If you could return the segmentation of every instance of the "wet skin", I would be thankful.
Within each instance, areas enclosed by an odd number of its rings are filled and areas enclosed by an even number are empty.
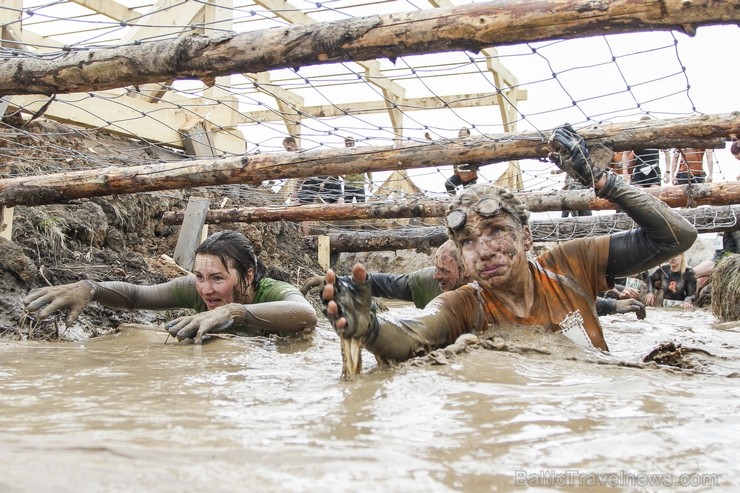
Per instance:
[[[461,285],[460,275],[456,259],[448,253],[438,253],[435,259],[435,266],[434,279],[439,283],[442,290],[445,291],[449,291],[455,289]]]
[[[242,288],[239,281],[238,272],[230,258],[227,262],[228,267],[222,263],[218,256],[209,254],[198,254],[195,259],[193,269],[196,279],[195,287],[198,294],[204,301],[209,311],[230,303],[248,303],[247,294],[242,292]],[[247,285],[250,285],[254,272],[250,269],[247,274]]]
[[[464,227],[456,236],[456,240],[461,247],[462,261],[468,275],[476,280],[486,289],[497,290],[521,284],[524,276],[529,277],[527,253],[532,247],[532,238],[528,226],[523,226],[506,211],[491,217],[486,217],[473,213],[468,213],[468,218]]]

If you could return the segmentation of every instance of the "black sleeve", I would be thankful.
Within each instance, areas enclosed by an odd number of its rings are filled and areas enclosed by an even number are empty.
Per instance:
[[[685,281],[686,296],[685,300],[693,302],[696,297],[697,280],[695,273],[692,268],[687,268],[684,274],[686,278]]]
[[[616,299],[609,299],[601,297],[597,297],[595,302],[596,306],[597,316],[603,316],[611,314],[616,313]]]
[[[606,275],[611,279],[628,276],[653,267],[688,249],[694,242],[697,236],[697,231],[689,222],[666,204],[650,194],[631,185],[609,172],[606,185],[596,192],[600,197],[605,198],[619,206],[630,216],[639,227],[611,235]]]
[[[372,296],[394,299],[409,301],[413,301],[412,294],[410,287],[410,282],[409,274],[391,274],[376,273],[369,274],[372,290]]]

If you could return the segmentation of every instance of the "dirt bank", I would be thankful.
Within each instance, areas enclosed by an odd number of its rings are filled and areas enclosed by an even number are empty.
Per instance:
[[[173,255],[181,227],[164,224],[161,219],[164,212],[185,209],[189,195],[210,198],[213,204],[224,201],[224,189],[212,188],[126,195],[79,200],[69,204],[14,208],[14,223],[12,241],[0,240],[0,335],[16,339],[79,339],[108,332],[123,322],[147,322],[173,314],[110,310],[94,303],[83,313],[75,327],[65,328],[61,317],[38,324],[25,317],[21,301],[30,288],[62,284],[88,279],[97,281],[120,280],[135,283],[159,283],[183,274],[162,260],[161,254]],[[130,140],[98,134],[93,142],[87,134],[64,133],[48,138],[56,124],[38,124],[34,121],[22,138],[0,139],[0,176],[38,175],[62,171],[67,163],[71,169],[94,165],[91,160],[58,160],[58,152],[62,148],[71,155],[89,149],[95,150],[95,155],[109,158],[100,160],[100,166],[142,164],[157,156],[158,148],[132,144]],[[322,273],[314,251],[308,249],[293,223],[276,223],[212,225],[208,228],[210,233],[225,229],[234,229],[245,233],[253,243],[256,251],[268,268],[268,275],[300,285],[311,276]],[[239,193],[228,196],[230,207],[254,205],[261,191],[245,185],[239,185]],[[47,152],[52,143],[57,153]],[[127,156],[125,160],[116,158],[116,153]]]

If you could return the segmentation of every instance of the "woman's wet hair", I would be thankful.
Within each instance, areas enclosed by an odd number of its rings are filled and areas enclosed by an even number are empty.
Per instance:
[[[482,202],[491,199],[495,200],[501,208],[513,216],[518,222],[524,226],[528,225],[529,215],[525,205],[509,190],[494,185],[486,184],[477,184],[466,188],[463,193],[456,197],[448,207],[448,217],[451,212],[458,210],[467,213],[468,210],[476,211],[476,206]],[[455,238],[455,233],[459,228],[452,229],[448,223],[448,234],[450,238]]]
[[[266,273],[266,269],[263,263],[257,259],[253,246],[247,237],[242,233],[230,230],[226,230],[212,234],[195,249],[195,254],[207,254],[217,256],[228,271],[229,269],[229,259],[233,260],[233,264],[237,272],[240,285],[245,291],[247,287],[246,282],[247,273],[249,269],[254,269],[254,276],[252,284],[255,290],[259,283]]]

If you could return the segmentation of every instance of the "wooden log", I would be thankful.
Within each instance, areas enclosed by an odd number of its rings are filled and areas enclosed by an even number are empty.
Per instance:
[[[586,0],[553,0],[534,2],[500,1],[355,18],[308,25],[295,25],[236,34],[228,33],[211,37],[189,36],[106,49],[71,51],[61,57],[11,57],[0,62],[0,95],[47,94],[94,91],[175,79],[200,79],[210,85],[215,77],[233,74],[385,57],[392,60],[398,56],[456,51],[478,51],[486,47],[596,35],[661,30],[677,30],[693,35],[697,26],[717,24],[733,24],[740,20],[740,11],[735,3],[712,0],[611,0],[605,3]]]
[[[17,177],[0,180],[0,205],[36,205],[67,202],[74,199],[130,193],[243,183],[256,185],[266,180],[331,175],[343,175],[361,172],[386,171],[465,163],[483,165],[512,160],[546,157],[551,150],[547,143],[550,130],[535,135],[530,132],[506,133],[446,142],[412,143],[403,146],[359,147],[301,152],[289,152],[232,157],[215,160],[195,160],[127,167],[115,167],[35,176]],[[684,147],[687,138],[694,141],[698,139],[723,148],[726,136],[740,133],[740,111],[727,114],[590,126],[579,130],[589,145],[602,145],[617,151],[648,147]]]
[[[332,253],[343,252],[379,251],[436,247],[448,240],[447,229],[443,225],[419,228],[409,228],[368,232],[329,233]],[[531,220],[530,225],[535,242],[559,242],[577,238],[596,236],[632,229],[637,226],[625,213],[547,220]],[[677,211],[693,224],[700,233],[711,233],[729,231],[737,228],[740,217],[740,204],[729,207],[704,207]],[[316,236],[309,236],[304,239],[310,247],[316,248],[317,242]]]
[[[417,199],[387,203],[317,204],[298,206],[283,206],[251,207],[209,210],[206,216],[206,223],[213,224],[236,222],[317,221],[332,221],[444,217],[450,200]],[[724,182],[688,186],[688,185],[645,189],[647,191],[672,207],[684,207],[706,205],[728,205],[740,203],[740,182]],[[585,190],[516,193],[517,197],[524,202],[531,212],[571,210],[606,210],[615,209],[614,204],[604,199],[595,198],[593,191]],[[181,224],[186,214],[182,211],[164,213],[163,222],[167,224]]]

